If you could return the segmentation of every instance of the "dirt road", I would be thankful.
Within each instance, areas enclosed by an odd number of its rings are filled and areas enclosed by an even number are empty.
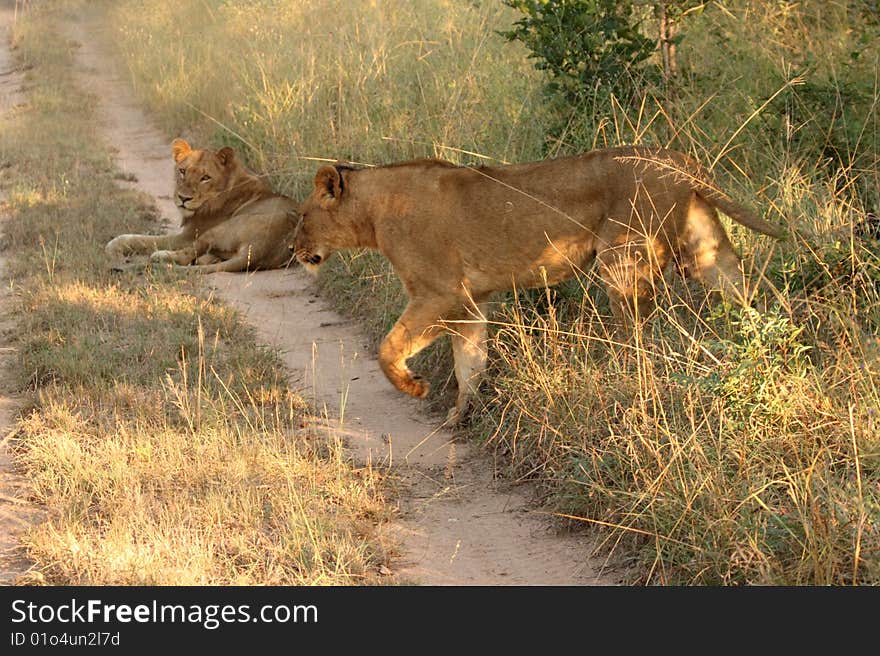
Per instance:
[[[530,490],[526,487],[513,488],[495,481],[487,458],[422,416],[418,404],[394,390],[381,373],[356,325],[333,312],[316,292],[312,280],[301,269],[244,274],[215,274],[206,279],[219,297],[237,307],[256,328],[261,339],[281,352],[295,386],[329,417],[326,428],[342,432],[357,460],[389,467],[402,480],[399,518],[387,529],[400,543],[402,553],[392,570],[402,581],[422,584],[493,585],[510,584],[531,585],[612,584],[612,577],[601,574],[601,562],[588,559],[592,544],[581,537],[557,535],[546,518],[529,507]],[[81,85],[94,95],[99,108],[100,128],[108,145],[117,151],[117,165],[135,180],[131,184],[152,196],[170,227],[180,221],[169,195],[172,188],[171,135],[159,132],[140,108],[126,79],[114,69],[108,32],[95,15],[66,26],[68,37],[78,43],[77,72]]]
[[[39,511],[26,501],[26,481],[14,471],[10,450],[10,441],[21,402],[9,381],[7,371],[10,363],[15,356],[15,323],[12,317],[12,292],[4,274],[6,258],[0,250],[0,335],[0,585],[10,584],[27,569],[29,564],[19,548],[18,534],[38,518]],[[0,0],[0,123],[25,100],[21,91],[22,73],[17,68],[10,52],[10,34],[15,14],[13,0]],[[4,194],[0,184],[0,241],[2,241],[3,225],[7,217]],[[0,162],[0,176],[7,163]],[[0,135],[3,128],[0,124]]]

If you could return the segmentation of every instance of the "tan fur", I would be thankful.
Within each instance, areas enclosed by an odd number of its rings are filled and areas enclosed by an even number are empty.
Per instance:
[[[106,245],[106,253],[117,258],[133,254],[151,254],[151,260],[189,267],[203,273],[222,271],[233,272],[284,267],[291,262],[290,244],[299,219],[296,203],[291,199],[273,192],[263,180],[249,171],[238,161],[233,150],[227,147],[217,151],[192,149],[186,141],[177,138],[171,146],[175,164],[175,202],[181,213],[181,229],[177,233],[163,236],[126,234],[116,237]]]
[[[637,320],[651,313],[655,282],[671,261],[709,287],[724,289],[742,301],[745,297],[743,270],[715,210],[720,209],[740,223],[765,234],[780,236],[775,229],[720,193],[694,160],[674,151],[635,147],[591,151],[583,155],[519,165],[473,168],[457,167],[438,160],[423,160],[359,171],[345,167],[322,167],[316,175],[314,192],[300,207],[303,222],[294,242],[297,259],[313,271],[337,249],[376,248],[390,260],[409,295],[408,307],[379,347],[380,364],[389,380],[401,391],[424,398],[429,386],[407,369],[406,360],[431,343],[444,329],[452,332],[459,396],[449,418],[461,419],[473,397],[486,361],[485,302],[494,291],[556,283],[587,269],[595,258],[618,319]]]

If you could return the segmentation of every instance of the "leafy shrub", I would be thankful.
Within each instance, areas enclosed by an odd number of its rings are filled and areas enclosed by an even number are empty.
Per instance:
[[[656,43],[640,31],[641,22],[632,2],[611,0],[505,0],[505,4],[522,12],[524,16],[514,24],[514,29],[501,33],[509,40],[519,40],[528,47],[537,68],[548,71],[551,77],[546,89],[553,95],[558,94],[572,106],[580,106],[583,101],[599,92],[605,95],[612,93],[619,97],[631,95],[634,80],[647,73],[639,68],[654,52]]]

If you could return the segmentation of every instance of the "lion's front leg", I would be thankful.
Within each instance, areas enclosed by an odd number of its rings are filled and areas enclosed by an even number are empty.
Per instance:
[[[178,250],[190,240],[181,233],[168,235],[156,235],[124,234],[116,237],[106,244],[105,251],[110,257],[123,257],[128,255],[149,254],[159,250]]]
[[[385,338],[379,348],[379,364],[384,374],[397,389],[409,395],[419,398],[426,397],[430,388],[428,383],[412,373],[406,364],[407,360],[428,346],[443,332],[444,328],[441,324],[441,319],[449,316],[448,311],[450,304],[443,302],[437,303],[435,298],[430,300],[411,301],[402,315]]]
[[[450,324],[449,328],[452,333],[455,375],[458,385],[458,395],[456,405],[450,409],[447,415],[447,421],[452,424],[456,424],[464,420],[478,395],[481,376],[486,367],[488,357],[487,344],[487,322],[485,317],[486,305],[480,303],[478,316]]]

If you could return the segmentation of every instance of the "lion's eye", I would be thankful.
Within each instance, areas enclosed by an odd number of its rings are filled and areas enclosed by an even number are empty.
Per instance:
[[[186,171],[186,169],[184,168],[180,168],[179,171],[180,176],[182,177],[185,175]]]
[[[203,175],[201,179],[201,182],[205,182],[211,180],[211,176],[207,175]]]

